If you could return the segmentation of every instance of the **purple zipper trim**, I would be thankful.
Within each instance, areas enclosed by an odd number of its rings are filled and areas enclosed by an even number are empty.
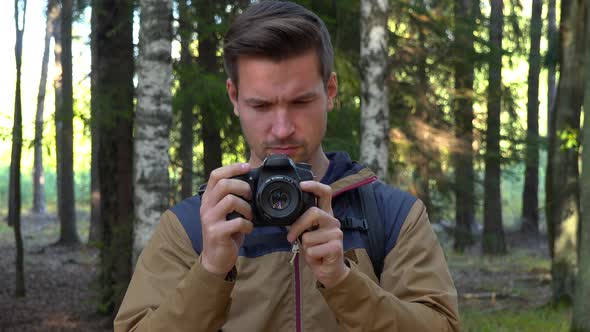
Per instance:
[[[378,180],[377,176],[373,176],[371,177],[366,179],[348,186],[337,191],[332,194],[332,198],[334,198],[343,193],[354,189],[364,185],[367,184],[372,183]]]
[[[296,330],[297,332],[301,332],[301,308],[300,285],[300,281],[299,254],[296,254],[297,256],[294,263],[295,269],[295,288],[296,322]]]

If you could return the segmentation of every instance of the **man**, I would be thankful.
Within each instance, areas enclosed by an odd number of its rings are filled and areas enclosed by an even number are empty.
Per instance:
[[[203,195],[190,198],[164,213],[153,236],[139,258],[133,277],[114,323],[116,331],[388,331],[459,331],[456,292],[441,249],[431,228],[423,204],[411,196],[377,181],[371,170],[351,161],[345,153],[324,153],[321,144],[326,128],[328,111],[332,110],[337,92],[337,78],[332,71],[333,52],[327,28],[316,15],[298,5],[288,2],[265,1],[252,6],[235,20],[224,37],[224,60],[228,75],[227,90],[251,153],[249,163],[225,166],[212,171]],[[247,200],[253,199],[249,184],[233,177],[247,173],[272,153],[286,154],[295,161],[310,163],[316,180],[301,182],[301,190],[312,193],[318,198],[317,206],[307,210],[289,227],[252,227],[253,212]],[[375,270],[369,257],[367,231],[362,229],[341,229],[341,220],[358,216],[358,193],[361,186],[373,190],[383,228],[386,254],[381,271]],[[242,217],[225,220],[231,212],[238,212]]]

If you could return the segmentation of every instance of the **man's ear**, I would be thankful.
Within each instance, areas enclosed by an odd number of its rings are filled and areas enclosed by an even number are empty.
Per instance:
[[[226,82],[226,87],[229,98],[233,106],[233,113],[237,116],[239,117],[238,107],[238,103],[237,86],[233,83],[231,79],[228,78]]]
[[[337,95],[338,91],[338,85],[336,73],[332,72],[327,83],[327,87],[328,111],[331,111],[334,107],[335,103],[335,99]]]

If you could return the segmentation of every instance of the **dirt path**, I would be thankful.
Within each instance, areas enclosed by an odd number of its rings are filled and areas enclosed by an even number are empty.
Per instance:
[[[36,220],[39,218],[23,218],[23,233],[25,248],[25,277],[26,297],[17,299],[13,296],[15,292],[15,249],[13,232],[4,225],[0,234],[0,331],[112,331],[110,319],[96,314],[97,301],[94,297],[94,283],[96,276],[95,262],[99,259],[97,250],[84,246],[68,247],[51,245],[57,241],[59,226],[53,217],[48,220]]]

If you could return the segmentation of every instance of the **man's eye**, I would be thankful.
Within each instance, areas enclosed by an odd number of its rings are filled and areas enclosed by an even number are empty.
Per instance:
[[[251,106],[253,107],[251,108],[257,109],[255,110],[260,110],[268,108],[268,105],[266,104],[255,104]]]
[[[298,100],[293,102],[295,103],[293,104],[298,105],[306,105],[310,103],[312,101],[308,100]]]

